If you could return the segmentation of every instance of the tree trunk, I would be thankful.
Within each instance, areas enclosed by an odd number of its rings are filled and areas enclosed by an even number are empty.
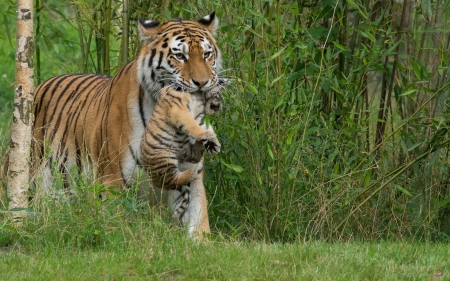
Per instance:
[[[32,124],[34,119],[32,110],[33,106],[34,77],[33,68],[33,53],[34,49],[33,30],[33,0],[17,0],[17,17],[16,56],[15,65],[16,69],[15,90],[11,136],[9,147],[9,163],[7,175],[8,183],[8,188],[7,193],[9,200],[9,210],[19,210],[13,213],[13,217],[18,218],[26,216],[24,208],[27,208],[28,200],[29,179]]]

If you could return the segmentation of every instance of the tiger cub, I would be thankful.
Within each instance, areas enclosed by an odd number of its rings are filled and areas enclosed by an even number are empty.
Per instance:
[[[203,169],[201,165],[190,165],[189,169],[180,172],[180,162],[198,163],[205,149],[210,154],[220,153],[220,144],[211,127],[207,128],[205,124],[201,123],[205,113],[211,114],[221,109],[220,96],[221,88],[229,83],[228,79],[220,78],[216,86],[203,94],[178,91],[170,86],[162,89],[159,97],[156,102],[152,117],[145,127],[144,139],[141,143],[141,157],[142,165],[150,176],[154,185],[161,188],[181,191],[181,187],[189,183],[194,172]],[[186,158],[189,153],[197,154],[198,159]]]

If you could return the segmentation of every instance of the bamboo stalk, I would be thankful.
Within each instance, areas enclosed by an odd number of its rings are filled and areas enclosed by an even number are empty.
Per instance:
[[[82,73],[87,73],[88,69],[88,65],[89,57],[91,58],[91,62],[95,65],[92,55],[91,51],[90,53],[90,48],[92,40],[92,37],[95,31],[94,32],[94,28],[90,27],[89,35],[87,40],[85,54],[85,60],[83,64]]]
[[[123,24],[122,41],[121,56],[121,60],[120,62],[122,66],[126,64],[128,61],[128,57],[129,49],[128,45],[129,45],[128,41],[129,37],[128,30],[129,29],[128,24],[129,19],[128,16],[128,0],[123,0]]]
[[[388,93],[387,100],[384,117],[385,122],[383,123],[382,124],[382,129],[381,134],[385,135],[384,134],[386,124],[388,112],[390,111],[391,105],[393,87],[395,80],[396,73],[398,61],[398,55],[400,47],[400,44],[398,44],[395,52],[393,66],[390,78],[389,89]],[[397,41],[400,41],[401,39],[404,28],[405,17],[406,13],[407,0],[403,0],[403,5],[401,19],[399,29],[397,33]],[[391,117],[392,119],[392,114]]]
[[[105,1],[106,7],[106,13],[107,19],[106,26],[104,30],[104,74],[109,75],[110,75],[111,71],[110,66],[110,37],[111,23],[112,9],[111,11],[112,5],[112,0],[108,0],[108,2]]]
[[[275,203],[276,205],[275,217],[274,226],[274,230],[277,231],[278,223],[278,215],[280,208],[281,171],[281,157],[282,159],[281,150],[281,134],[280,129],[282,121],[281,112],[281,107],[277,107],[277,142],[276,146],[277,152],[277,181],[274,192],[276,197]],[[281,47],[281,29],[280,25],[281,17],[281,1],[279,0],[277,2],[276,14],[277,12],[276,29],[276,42],[277,52]],[[282,73],[281,57],[281,53],[276,59],[276,78],[280,77]],[[277,84],[277,94],[278,98],[282,98],[282,83],[281,79],[278,79]]]
[[[77,6],[76,17],[78,28],[79,39],[81,52],[81,57],[82,55],[80,68],[83,74],[87,72],[87,68],[86,70],[85,67],[87,64],[87,52],[86,47],[84,43],[85,41],[83,33],[83,26],[80,13],[79,11],[81,7]]]
[[[36,45],[35,51],[36,55],[36,67],[37,83],[38,85],[41,84],[41,54],[39,46]],[[40,0],[35,0],[36,14],[36,32],[35,37],[37,37],[40,33],[40,28],[41,26],[40,21],[40,17],[39,12],[40,12],[42,8],[40,6]]]

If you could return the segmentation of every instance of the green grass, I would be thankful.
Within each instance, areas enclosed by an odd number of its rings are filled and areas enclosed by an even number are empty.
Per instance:
[[[241,236],[233,237],[215,229],[207,241],[199,242],[186,238],[186,231],[171,223],[166,208],[150,208],[128,195],[119,196],[113,200],[103,202],[89,198],[82,191],[69,202],[47,199],[35,200],[29,215],[22,228],[15,228],[4,213],[0,213],[0,220],[4,222],[0,227],[0,280],[448,280],[450,276],[449,244],[411,243],[390,241],[334,243],[319,241],[303,241],[299,238],[295,243],[266,243],[247,240]]]
[[[137,237],[136,243],[127,243],[113,248],[80,250],[73,248],[59,248],[49,242],[49,249],[40,249],[34,252],[3,249],[0,254],[0,280],[6,280],[448,280],[450,276],[449,245],[441,245],[393,243],[365,244],[361,243],[333,244],[323,242],[301,243],[285,245],[242,242],[212,242],[198,243],[187,240],[169,230],[163,236],[157,237],[153,234],[143,237]]]

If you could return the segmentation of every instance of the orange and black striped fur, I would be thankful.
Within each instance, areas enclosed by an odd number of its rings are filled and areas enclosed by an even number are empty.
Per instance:
[[[142,164],[140,145],[146,125],[150,119],[161,90],[168,86],[179,88],[195,97],[199,98],[216,85],[221,65],[220,52],[213,36],[218,22],[214,12],[198,21],[187,21],[180,19],[162,22],[139,20],[138,27],[141,40],[141,47],[137,58],[128,63],[113,77],[91,74],[86,75],[71,74],[54,77],[41,84],[35,91],[34,157],[36,165],[34,173],[48,192],[52,187],[54,171],[62,172],[70,182],[70,173],[74,170],[79,173],[86,165],[94,169],[98,181],[107,186],[129,186],[137,177],[138,171]],[[197,203],[192,203],[199,218],[191,216],[190,221],[196,221],[189,232],[200,230],[209,231],[206,210],[206,204],[201,169],[192,181],[199,194]],[[202,147],[195,143],[194,147]]]
[[[220,153],[220,144],[211,126],[207,126],[202,119],[206,113],[210,115],[221,108],[220,96],[223,86],[228,83],[227,79],[220,78],[219,81],[214,88],[205,93],[204,98],[200,98],[189,93],[180,91],[170,87],[162,89],[154,109],[152,117],[146,127],[144,139],[141,143],[141,158],[144,169],[151,175],[154,185],[159,186],[165,189],[174,189],[181,190],[181,186],[189,183],[193,174],[198,166],[192,167],[180,172],[180,164],[193,161],[184,160],[189,157],[189,149],[194,145],[196,141],[202,144],[206,151],[212,154]]]

